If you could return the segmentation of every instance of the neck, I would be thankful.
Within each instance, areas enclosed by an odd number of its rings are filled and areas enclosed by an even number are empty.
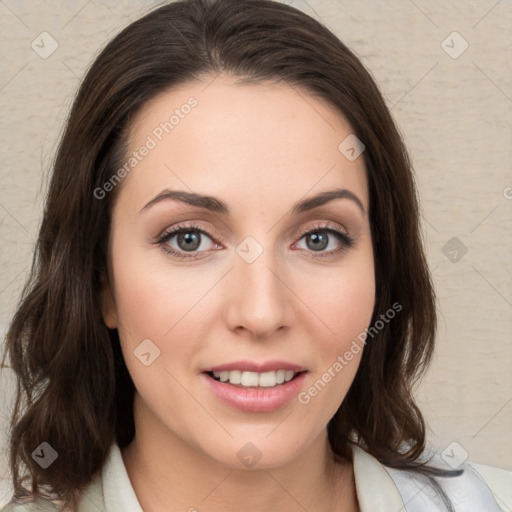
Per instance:
[[[282,512],[295,512],[299,510],[323,510],[331,512],[353,512],[358,510],[354,479],[351,461],[335,462],[325,430],[289,464],[270,469],[237,469],[221,464],[168,430],[157,432],[146,427],[146,422],[137,422],[137,410],[136,417],[137,433],[131,444],[122,450],[123,459],[132,485],[142,508],[146,512],[157,512],[173,510],[218,512],[228,510],[244,510],[248,512],[271,510]],[[144,410],[145,418],[150,413]]]

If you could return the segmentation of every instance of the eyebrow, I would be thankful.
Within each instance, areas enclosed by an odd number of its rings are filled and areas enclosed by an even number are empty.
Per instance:
[[[183,191],[165,189],[152,199],[138,212],[141,213],[157,203],[166,200],[176,200],[190,205],[208,210],[212,212],[230,216],[230,211],[228,205],[223,201],[217,198],[211,196]],[[321,206],[335,199],[347,199],[355,203],[364,215],[366,215],[366,211],[361,201],[356,194],[349,190],[344,188],[340,188],[323,192],[295,203],[291,210],[291,214],[299,214]]]

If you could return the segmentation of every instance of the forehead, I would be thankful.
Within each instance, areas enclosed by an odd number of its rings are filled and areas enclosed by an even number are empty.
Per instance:
[[[353,131],[346,118],[328,103],[315,97],[303,89],[283,83],[237,84],[237,78],[222,75],[180,85],[162,93],[144,105],[129,127],[129,156],[144,146],[152,147],[128,175],[123,186],[129,188],[131,198],[139,204],[149,195],[158,193],[163,187],[197,192],[225,198],[229,202],[244,204],[248,198],[265,198],[270,202],[292,202],[311,193],[338,187],[346,187],[357,193],[364,205],[368,205],[366,174],[362,156],[351,162],[338,147]]]

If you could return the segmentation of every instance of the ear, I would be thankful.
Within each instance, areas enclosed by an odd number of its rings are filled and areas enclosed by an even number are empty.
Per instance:
[[[117,328],[118,323],[117,314],[117,309],[114,298],[110,283],[105,279],[103,283],[103,288],[101,292],[101,306],[103,319],[108,328],[113,329]]]

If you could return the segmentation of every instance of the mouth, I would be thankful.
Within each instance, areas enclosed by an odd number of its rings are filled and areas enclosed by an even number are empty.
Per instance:
[[[299,394],[304,385],[305,378],[308,371],[302,367],[284,362],[275,362],[261,364],[246,362],[236,362],[221,366],[206,369],[200,373],[206,387],[213,396],[223,404],[241,411],[254,413],[271,412],[281,408]]]
[[[233,386],[241,388],[274,388],[287,383],[297,378],[306,371],[301,371],[297,372],[292,370],[282,369],[259,373],[257,372],[237,370],[209,371],[205,372],[209,377],[218,382],[227,383]]]

